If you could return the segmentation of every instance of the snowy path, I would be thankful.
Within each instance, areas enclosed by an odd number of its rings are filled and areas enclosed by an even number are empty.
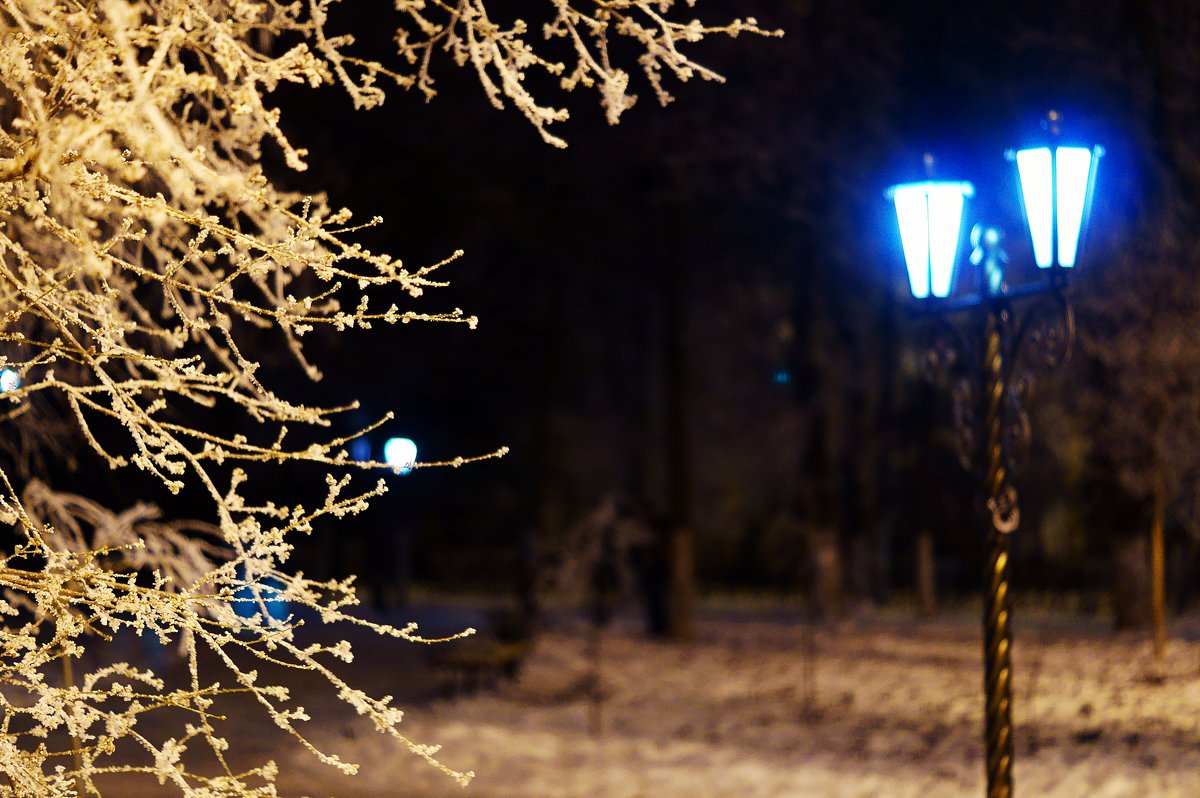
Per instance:
[[[403,726],[412,739],[444,745],[442,758],[449,766],[477,771],[477,779],[465,792],[384,740],[341,726],[317,730],[313,738],[364,764],[354,780],[337,777],[302,753],[282,755],[281,794],[358,798],[462,795],[486,798],[683,796],[799,798],[957,798],[982,794],[979,634],[966,618],[920,623],[892,618],[846,623],[817,632],[817,713],[804,720],[802,637],[798,624],[727,620],[702,622],[700,640],[687,648],[661,644],[616,629],[605,637],[603,735],[597,740],[587,732],[588,705],[582,683],[588,671],[582,630],[560,629],[543,635],[520,680],[493,693],[413,707]],[[1061,622],[1053,629],[1033,624],[1018,629],[1016,647],[1017,795],[1048,798],[1194,798],[1200,794],[1200,682],[1195,643],[1172,642],[1163,680],[1147,680],[1147,648],[1141,637],[1090,633]]]

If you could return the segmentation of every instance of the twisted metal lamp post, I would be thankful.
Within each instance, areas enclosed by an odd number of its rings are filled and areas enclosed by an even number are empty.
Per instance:
[[[966,201],[975,193],[971,183],[930,180],[893,186],[886,194],[895,203],[912,295],[937,325],[937,334],[927,350],[929,366],[942,375],[960,361],[969,372],[954,386],[955,420],[963,463],[983,463],[987,521],[983,616],[987,798],[1013,798],[1013,766],[1010,565],[1010,540],[1020,521],[1018,495],[1009,477],[1031,442],[1031,430],[1025,405],[1032,382],[1021,358],[1037,353],[1050,368],[1062,363],[1069,353],[1074,333],[1073,311],[1064,294],[1089,209],[1100,148],[1069,145],[1060,140],[1059,115],[1052,111],[1044,125],[1048,136],[1044,143],[1007,154],[1017,165],[1025,215],[1032,239],[1034,258],[1044,279],[1031,284],[1010,288],[1005,279],[1006,256],[999,230],[978,225],[971,231],[971,263],[982,268],[980,292],[964,296],[952,295]],[[978,308],[985,314],[982,341],[972,339],[947,320],[951,314]]]

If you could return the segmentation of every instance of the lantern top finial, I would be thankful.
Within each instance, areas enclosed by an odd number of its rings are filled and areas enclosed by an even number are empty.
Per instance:
[[[1042,123],[1043,129],[1047,130],[1050,135],[1057,138],[1061,133],[1062,114],[1055,109],[1050,109]]]

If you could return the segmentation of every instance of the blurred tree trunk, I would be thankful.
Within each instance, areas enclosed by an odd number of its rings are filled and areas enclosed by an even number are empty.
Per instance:
[[[1165,507],[1165,486],[1161,466],[1156,473],[1153,496],[1153,513],[1150,534],[1151,611],[1153,627],[1153,656],[1156,664],[1160,663],[1165,655],[1166,641],[1165,602],[1165,559],[1163,534]]]
[[[853,352],[846,342],[850,338],[831,285],[829,263],[815,261],[806,268],[797,270],[795,280],[796,328],[804,349],[796,351],[795,391],[806,423],[798,477],[803,514],[808,528],[810,583],[814,612],[824,616],[839,616],[845,607],[845,570],[842,550],[853,498],[851,491],[855,469],[847,439],[853,417],[850,372]],[[801,241],[802,251],[816,251],[815,242]]]
[[[872,602],[876,595],[875,585],[880,580],[880,568],[876,555],[878,548],[881,449],[879,436],[883,383],[879,357],[864,352],[856,368],[860,384],[853,389],[847,443],[842,456],[844,475],[840,485],[844,534],[848,537],[848,591],[856,603]]]
[[[814,404],[809,430],[809,438],[800,478],[804,486],[803,495],[809,530],[808,539],[810,551],[810,585],[812,605],[816,614],[823,617],[840,615],[844,607],[844,573],[840,536],[837,521],[837,507],[836,494],[842,474],[837,467],[836,458],[831,455],[833,429],[841,429],[833,418],[836,414],[828,395],[819,395]]]
[[[668,229],[663,291],[666,352],[665,408],[668,523],[663,526],[663,533],[668,536],[662,547],[668,558],[667,635],[674,640],[688,641],[694,638],[696,596],[697,592],[693,536],[690,526],[690,475],[688,471],[690,456],[687,394],[686,333],[684,313],[684,238],[678,200],[668,200],[668,211],[665,215]]]
[[[536,513],[535,540],[522,539],[524,573],[519,578],[518,599],[529,620],[538,613],[538,599],[536,595],[538,546],[557,539],[563,532],[567,524],[562,478],[563,470],[558,454],[560,442],[556,440],[554,429],[555,410],[563,403],[559,393],[566,356],[565,343],[568,334],[561,310],[565,306],[566,286],[558,270],[545,269],[535,283],[542,296],[539,312],[543,333],[538,337],[540,366],[536,371],[533,400],[535,408],[532,436],[532,456],[535,470],[534,505]]]
[[[935,562],[933,540],[933,536],[928,528],[923,527],[918,534],[916,545],[916,572],[918,611],[921,616],[929,618],[937,613]]]
[[[1117,629],[1145,628],[1149,625],[1151,601],[1148,593],[1150,582],[1148,563],[1147,539],[1145,535],[1136,534],[1129,536],[1122,536],[1114,540],[1114,618]]]
[[[844,587],[845,578],[843,561],[838,531],[833,527],[823,527],[813,531],[810,537],[812,548],[813,584],[812,589],[814,614],[821,618],[837,617],[844,614],[846,607],[846,599]]]

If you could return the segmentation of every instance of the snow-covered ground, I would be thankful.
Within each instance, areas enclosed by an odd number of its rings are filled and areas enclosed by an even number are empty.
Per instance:
[[[681,647],[644,639],[632,623],[619,624],[604,636],[602,734],[589,734],[587,634],[584,627],[561,624],[541,636],[519,679],[490,692],[411,706],[403,728],[415,740],[443,745],[442,760],[451,767],[475,770],[478,776],[466,791],[385,740],[345,724],[324,724],[311,738],[363,764],[359,777],[343,779],[302,751],[279,754],[282,794],[350,797],[463,795],[484,798],[703,796],[944,798],[983,795],[980,637],[972,616],[965,613],[921,623],[892,612],[821,627],[815,632],[815,667],[806,671],[803,623],[727,613],[701,621],[696,643]],[[1015,652],[1016,794],[1046,798],[1194,798],[1200,794],[1200,652],[1196,643],[1176,639],[1158,676],[1150,678],[1148,649],[1143,636],[1111,634],[1098,622],[1028,618],[1018,626]],[[816,704],[806,708],[806,685],[815,686]]]

